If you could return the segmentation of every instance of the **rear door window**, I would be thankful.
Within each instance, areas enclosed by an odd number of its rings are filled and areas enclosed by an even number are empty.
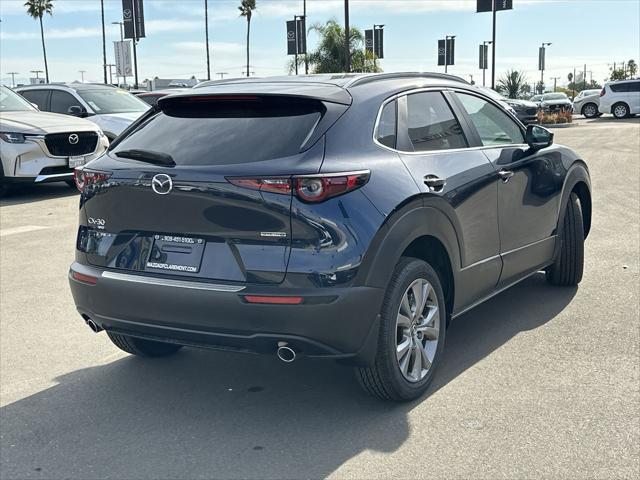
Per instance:
[[[48,109],[49,105],[48,104],[49,90],[40,89],[38,90],[28,90],[19,93],[31,103],[36,104],[41,111],[49,111]]]
[[[263,161],[297,154],[306,148],[306,144],[325,111],[325,107],[320,101],[280,97],[260,97],[238,98],[226,100],[214,97],[209,99],[183,98],[178,97],[164,103],[162,111],[146,122],[125,138],[114,148],[114,152],[131,149],[149,150],[171,155],[176,165],[228,165]]]
[[[468,146],[461,127],[443,96],[440,92],[424,92],[407,95],[407,121],[408,135],[414,152],[445,150],[463,148]]]

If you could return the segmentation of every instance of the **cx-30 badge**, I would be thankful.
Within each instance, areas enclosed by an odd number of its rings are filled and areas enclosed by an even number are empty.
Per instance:
[[[70,134],[68,138],[68,142],[73,145],[76,145],[79,141],[79,137],[77,134],[73,133],[74,134]]]
[[[171,192],[173,186],[172,182],[171,177],[165,174],[158,174],[153,177],[151,184],[152,188],[154,192],[160,195],[165,195]]]

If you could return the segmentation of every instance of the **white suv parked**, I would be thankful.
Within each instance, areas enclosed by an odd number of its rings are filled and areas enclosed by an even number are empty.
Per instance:
[[[7,192],[13,182],[41,182],[64,181],[73,186],[73,169],[103,154],[110,144],[98,125],[86,120],[64,115],[40,112],[22,97],[5,86],[0,86],[0,196]]]
[[[619,119],[628,117],[628,116],[640,113],[640,79],[634,80],[626,80],[606,83],[600,94],[599,109],[600,113],[610,113]]]
[[[86,118],[99,125],[110,141],[114,139],[137,118],[150,108],[149,105],[124,90],[110,86],[95,84],[70,83],[68,84],[40,84],[16,88],[16,91],[38,107],[42,111],[71,115]]]

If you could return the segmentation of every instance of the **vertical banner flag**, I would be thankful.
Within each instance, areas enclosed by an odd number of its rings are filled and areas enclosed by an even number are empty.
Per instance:
[[[306,23],[304,17],[300,17],[296,20],[297,42],[298,54],[307,54],[306,39]]]
[[[365,51],[373,53],[374,49],[374,36],[372,28],[367,30],[365,30]]]
[[[131,41],[128,40],[124,41],[114,41],[114,48],[116,67],[116,75],[124,77],[132,76],[133,74],[131,55]]]
[[[483,70],[489,69],[488,68],[488,45],[480,45],[479,48],[479,68]]]
[[[445,41],[443,38],[442,40],[438,40],[438,66],[444,66],[445,64],[445,56],[446,50],[445,45]]]
[[[489,12],[493,11],[493,0],[477,0],[477,13],[485,12]],[[496,11],[500,11],[513,9],[513,0],[495,0],[496,6]]]
[[[545,48],[543,47],[539,47],[539,63],[538,70],[541,71],[545,70]]]
[[[122,0],[123,17],[125,38],[133,40],[134,36],[138,39],[145,37],[144,11],[143,8],[143,0]]]
[[[447,65],[454,65],[455,55],[455,38],[451,38],[447,40],[446,51],[447,59]]]
[[[384,31],[382,28],[374,29],[374,52],[377,58],[382,59],[384,58],[383,39],[383,35]]]
[[[296,22],[293,20],[286,22],[287,32],[287,55],[296,55],[297,51],[296,32]]]

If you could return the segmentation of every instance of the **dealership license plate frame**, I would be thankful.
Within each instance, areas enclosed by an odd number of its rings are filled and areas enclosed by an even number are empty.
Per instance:
[[[145,263],[145,270],[160,273],[189,274],[197,274],[200,270],[206,242],[203,238],[185,236],[181,235],[172,235],[158,234],[153,236],[153,244],[146,262]]]
[[[86,163],[86,158],[83,156],[70,156],[68,159],[68,167],[72,169],[84,166]]]

